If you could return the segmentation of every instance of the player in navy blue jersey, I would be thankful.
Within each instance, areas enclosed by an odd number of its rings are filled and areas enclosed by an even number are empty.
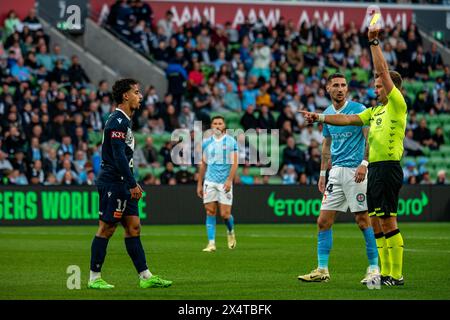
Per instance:
[[[172,281],[165,280],[156,275],[152,275],[147,266],[144,250],[140,238],[140,223],[138,207],[138,201],[142,197],[143,189],[137,184],[133,175],[133,155],[135,142],[131,127],[131,119],[135,111],[139,109],[142,101],[142,95],[137,81],[132,79],[123,79],[116,82],[113,87],[113,96],[118,106],[108,119],[103,133],[101,170],[97,182],[99,197],[99,227],[91,247],[90,279],[87,288],[96,289],[111,289],[115,287],[101,278],[101,269],[106,255],[106,251],[109,239],[114,233],[119,222],[123,225],[125,232],[125,245],[128,253],[139,275],[139,284],[141,288],[158,287],[167,287],[171,285]]]

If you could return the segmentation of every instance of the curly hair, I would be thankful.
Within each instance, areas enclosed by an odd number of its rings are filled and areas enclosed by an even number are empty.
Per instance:
[[[115,83],[112,88],[112,92],[113,98],[116,102],[118,104],[124,103],[123,102],[123,94],[124,94],[130,90],[132,85],[134,85],[138,84],[138,81],[130,78],[124,78],[126,79],[121,79],[115,82]]]

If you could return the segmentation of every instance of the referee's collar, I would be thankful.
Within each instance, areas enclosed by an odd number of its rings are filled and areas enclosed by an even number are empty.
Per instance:
[[[119,108],[116,108],[117,110],[122,112],[126,117],[129,121],[131,121],[130,117],[125,113],[125,111]]]

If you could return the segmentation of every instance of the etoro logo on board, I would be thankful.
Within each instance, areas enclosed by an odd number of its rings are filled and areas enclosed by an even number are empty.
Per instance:
[[[321,205],[321,199],[304,199],[300,198],[294,199],[288,199],[276,198],[275,192],[272,192],[267,200],[267,204],[272,208],[275,215],[280,217],[285,216],[319,216]],[[425,192],[421,192],[421,198],[403,198],[399,199],[398,209],[397,214],[400,216],[411,216],[409,215],[419,216],[423,214],[425,207],[429,204],[429,200]]]
[[[418,216],[424,213],[424,208],[428,205],[429,201],[427,195],[423,192],[421,192],[421,198],[415,198],[399,199],[398,210],[397,214],[400,215],[404,215],[408,216],[412,214],[413,215]]]
[[[309,199],[307,200],[299,198],[295,199],[276,199],[275,192],[272,192],[268,199],[268,205],[273,208],[275,215],[280,217],[283,216],[311,216],[309,215],[319,216],[321,204],[321,199]]]

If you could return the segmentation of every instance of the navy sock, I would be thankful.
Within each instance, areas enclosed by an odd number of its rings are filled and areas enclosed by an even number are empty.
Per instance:
[[[95,236],[92,242],[91,249],[91,255],[90,270],[94,272],[101,272],[101,269],[105,259],[107,246],[108,244],[109,239],[103,238],[102,238]]]
[[[140,273],[148,269],[146,262],[146,260],[144,250],[139,236],[137,237],[133,237],[125,238],[125,243],[127,251],[129,255],[132,260],[135,267],[138,273]]]

